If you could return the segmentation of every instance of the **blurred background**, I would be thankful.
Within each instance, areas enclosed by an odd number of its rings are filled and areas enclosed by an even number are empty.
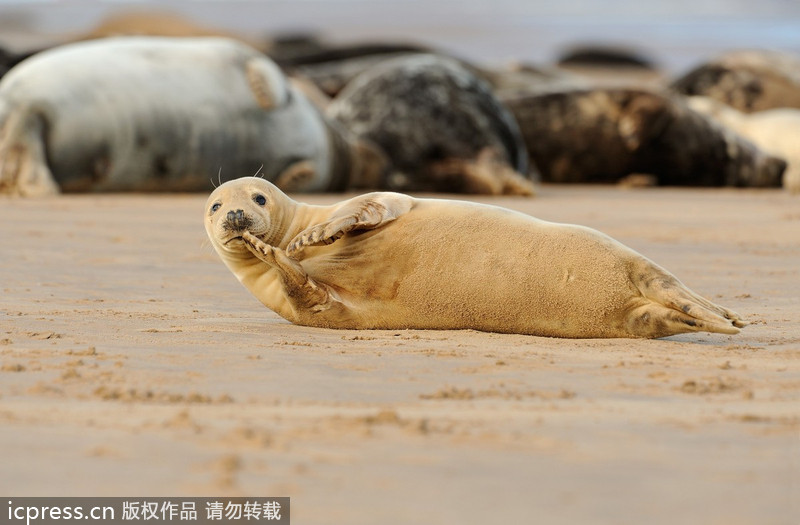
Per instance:
[[[228,31],[258,41],[288,34],[310,32],[334,43],[367,40],[422,42],[480,63],[498,63],[513,60],[548,64],[572,46],[597,43],[636,49],[669,72],[678,72],[713,54],[735,48],[764,48],[800,52],[800,0],[654,0],[638,2],[627,0],[574,0],[558,2],[539,0],[272,0],[257,1],[171,0],[153,2],[54,0],[0,0],[0,45],[17,51],[60,41],[67,37],[84,33],[112,14],[141,11],[169,12],[182,15],[198,24]]]

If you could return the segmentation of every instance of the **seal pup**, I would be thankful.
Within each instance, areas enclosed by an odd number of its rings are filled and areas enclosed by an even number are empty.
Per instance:
[[[680,333],[706,331],[735,335],[745,323],[740,316],[693,293],[665,270],[629,248],[595,230],[579,226],[546,222],[503,208],[454,200],[418,199],[391,192],[368,193],[330,206],[313,206],[294,201],[263,179],[247,177],[227,182],[211,193],[204,212],[204,225],[214,249],[240,282],[263,304],[291,322],[308,326],[348,329],[474,329],[483,331],[577,338],[622,337],[656,338]]]
[[[35,195],[81,191],[210,191],[221,167],[224,173],[254,172],[263,164],[263,175],[288,191],[332,191],[346,188],[353,156],[340,132],[332,128],[319,111],[289,83],[273,61],[243,43],[223,38],[120,37],[71,44],[37,54],[14,67],[0,82],[0,193]]]
[[[751,141],[766,152],[786,160],[787,167],[783,175],[783,187],[792,193],[800,193],[800,109],[790,108],[781,108],[749,113],[742,112],[712,98],[696,96],[687,98],[689,107],[698,112],[708,116]]]
[[[742,50],[729,52],[698,66],[673,82],[672,87],[676,92],[689,96],[707,96],[747,113],[782,107],[800,108],[800,56],[783,52],[760,50]]]
[[[708,186],[743,186],[768,187],[780,185],[785,162],[766,153],[739,135],[718,125],[707,117],[691,110],[680,98],[646,88],[580,88],[509,96],[502,99],[518,122],[532,160],[540,170],[545,182],[616,182],[634,172],[656,176],[659,185]]]
[[[534,193],[535,168],[529,170],[526,150],[516,122],[494,95],[489,85],[455,60],[437,55],[421,54],[387,61],[366,71],[351,81],[331,103],[326,114],[340,123],[357,137],[376,146],[386,157],[388,166],[378,188],[399,191],[424,191],[530,195]]]

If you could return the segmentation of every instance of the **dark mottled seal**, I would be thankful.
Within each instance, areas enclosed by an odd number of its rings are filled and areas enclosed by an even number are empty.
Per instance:
[[[783,107],[800,108],[800,56],[788,53],[752,50],[731,52],[698,66],[673,82],[672,88],[683,95],[711,97],[744,112],[754,112]]]
[[[543,180],[554,182],[615,182],[632,173],[656,175],[659,184],[695,186],[779,186],[786,162],[764,152],[744,138],[691,109],[680,98],[642,89],[612,88],[567,90],[541,94],[524,95],[503,99],[519,123],[532,159],[541,172]]]
[[[431,49],[413,43],[393,42],[368,41],[341,45],[320,43],[316,49],[312,48],[305,52],[287,52],[280,49],[270,49],[268,53],[290,76],[303,78],[309,80],[330,97],[334,97],[356,76],[380,63],[394,58],[423,53],[432,53]]]
[[[557,60],[558,66],[579,67],[593,67],[613,69],[618,68],[632,68],[652,71],[657,69],[653,60],[640,51],[631,48],[610,46],[601,44],[585,44],[571,47],[560,54]]]
[[[746,324],[739,315],[692,292],[670,273],[633,250],[599,232],[582,226],[551,223],[499,207],[444,199],[418,199],[398,193],[369,193],[329,206],[310,206],[290,199],[270,183],[252,176],[224,183],[209,196],[204,213],[204,226],[214,249],[240,282],[262,303],[291,322],[309,326],[350,329],[465,329],[559,337],[662,337],[678,333],[704,331],[733,334]]]
[[[336,97],[349,82],[364,72],[388,60],[414,55],[415,53],[398,52],[385,54],[373,54],[362,56],[358,56],[324,62],[283,66],[288,75],[294,78],[300,78],[308,80],[329,97]]]
[[[351,81],[330,106],[327,115],[341,123],[359,138],[368,140],[386,155],[389,164],[378,187],[400,191],[429,191],[527,195],[533,193],[533,184],[528,172],[527,153],[516,122],[494,95],[488,84],[455,60],[437,55],[421,54],[387,61],[366,71]]]
[[[764,151],[783,159],[788,163],[783,175],[783,186],[792,193],[800,193],[800,109],[790,108],[781,108],[749,113],[741,112],[717,100],[706,97],[687,97],[687,104],[694,110],[707,116],[751,141]]]
[[[314,106],[288,83],[284,75],[270,59],[242,43],[222,38],[121,37],[66,45],[36,55],[14,67],[0,82],[0,192],[25,195],[72,191],[208,191],[221,168],[223,173],[256,172],[263,164],[263,175],[285,189],[295,191],[321,191],[345,189],[352,168],[347,143]]]

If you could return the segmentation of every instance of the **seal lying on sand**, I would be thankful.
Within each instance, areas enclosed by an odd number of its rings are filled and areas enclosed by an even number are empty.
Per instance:
[[[748,139],[765,151],[787,161],[787,167],[783,176],[783,187],[793,193],[800,193],[800,109],[790,108],[781,108],[749,113],[744,113],[714,99],[699,97],[688,97],[688,105],[694,110],[710,117]]]
[[[321,191],[345,189],[351,168],[346,141],[329,127],[321,113],[290,85],[274,63],[247,45],[221,38],[122,37],[68,45],[35,55],[14,68],[0,81],[0,193],[31,195],[68,191],[188,191],[209,190],[219,171],[255,173],[261,164],[266,177],[285,189],[295,191]]]
[[[607,69],[626,68],[640,69],[653,71],[657,69],[653,60],[640,51],[632,48],[613,46],[600,43],[595,44],[587,43],[573,46],[563,51],[557,60],[558,66],[577,67],[595,67]]]
[[[692,96],[704,96],[716,99],[744,112],[753,112],[782,107],[800,108],[800,56],[772,51],[760,51],[752,50],[730,52],[699,66],[673,82],[672,88],[682,94]]]
[[[0,47],[0,79],[11,69],[23,60],[41,51],[42,50],[36,49],[20,52],[14,51]]]
[[[661,337],[679,333],[705,331],[733,334],[745,325],[740,316],[693,293],[669,273],[631,249],[594,230],[585,227],[551,223],[498,207],[449,200],[419,199],[396,193],[370,193],[330,206],[311,206],[293,201],[268,182],[251,176],[224,183],[208,197],[204,225],[214,248],[239,281],[264,304],[291,322],[310,326],[350,329],[463,329],[562,337]]]
[[[377,188],[403,191],[429,191],[531,195],[535,189],[528,173],[527,153],[515,120],[496,98],[487,84],[455,60],[435,55],[420,54],[387,61],[367,70],[349,83],[328,108],[327,115],[341,123],[359,138],[370,142],[386,155],[389,164]]]
[[[384,61],[400,57],[423,53],[433,53],[431,49],[416,44],[397,42],[368,42],[368,41],[343,45],[323,44],[315,51],[290,55],[278,49],[271,49],[266,53],[291,77],[298,76],[309,80],[330,97],[335,97],[343,88],[348,83],[359,74]]]
[[[364,72],[388,60],[404,57],[412,56],[413,53],[398,52],[393,54],[360,56],[327,62],[284,66],[279,63],[291,78],[300,78],[310,82],[329,97],[336,97],[349,82]]]
[[[632,173],[642,173],[656,176],[660,185],[713,186],[779,186],[786,162],[767,154],[737,134],[719,126],[707,117],[691,110],[680,98],[642,89],[612,88],[572,89],[536,94],[510,96],[502,99],[518,121],[532,160],[542,173],[542,180],[556,182],[615,182]]]

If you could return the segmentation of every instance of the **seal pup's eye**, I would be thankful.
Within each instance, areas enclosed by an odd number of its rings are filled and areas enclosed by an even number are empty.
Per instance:
[[[211,208],[210,210],[211,214],[215,213],[221,207],[221,203],[214,203]]]
[[[258,205],[263,206],[266,204],[266,199],[263,195],[259,194],[255,194],[257,195],[254,195],[253,199]]]

